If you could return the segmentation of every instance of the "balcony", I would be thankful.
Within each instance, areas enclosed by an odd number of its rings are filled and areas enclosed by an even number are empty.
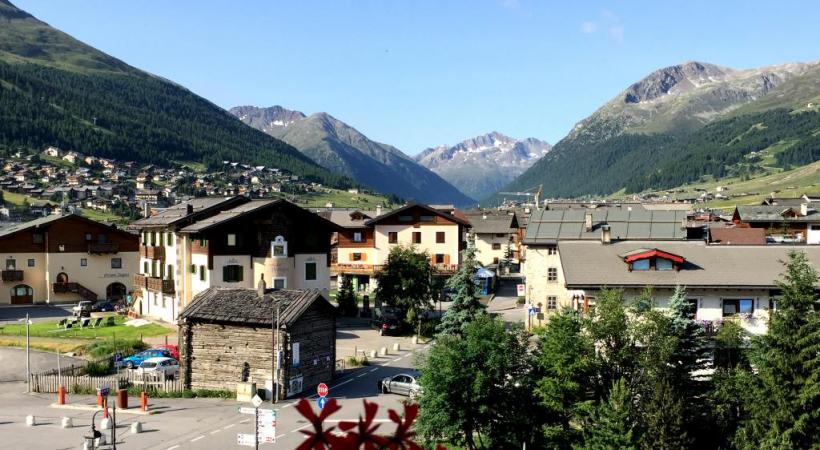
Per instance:
[[[119,252],[119,243],[88,243],[88,253],[93,255],[96,254],[100,255],[103,254],[115,254]]]
[[[147,276],[140,274],[132,274],[132,285],[135,290],[139,290],[147,288]]]
[[[147,288],[149,291],[166,294],[174,294],[175,291],[174,282],[173,280],[165,280],[160,278],[152,277],[148,277],[147,282]]]
[[[145,258],[152,259],[165,259],[165,248],[161,246],[150,246],[140,245],[140,255]]]
[[[12,282],[23,281],[24,278],[24,274],[22,270],[7,269],[2,271],[2,281],[7,282]]]
[[[331,264],[330,268],[330,272],[336,274],[345,274],[368,275],[374,275],[381,269],[382,265],[362,264]]]
[[[458,264],[432,264],[438,274],[442,274],[447,275],[455,274],[459,268]]]

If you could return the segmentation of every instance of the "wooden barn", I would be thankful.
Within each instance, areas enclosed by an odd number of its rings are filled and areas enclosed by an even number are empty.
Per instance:
[[[314,385],[332,380],[335,370],[335,309],[318,290],[259,290],[240,288],[211,287],[196,296],[180,315],[179,330],[181,373],[188,389],[236,389],[236,384],[242,382],[255,382],[259,391],[265,390],[270,394],[273,369],[274,342],[280,353],[281,361],[278,374],[281,398],[297,395]],[[275,335],[272,323],[276,318],[278,308],[279,333]]]

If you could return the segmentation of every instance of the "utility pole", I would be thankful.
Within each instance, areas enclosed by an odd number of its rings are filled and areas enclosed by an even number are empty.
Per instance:
[[[26,357],[27,389],[27,393],[31,392],[30,384],[31,380],[30,363],[30,317],[28,313],[25,318],[26,324]]]

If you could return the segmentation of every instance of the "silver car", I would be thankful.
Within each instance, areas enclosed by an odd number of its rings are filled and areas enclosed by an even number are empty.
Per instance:
[[[422,391],[421,387],[414,376],[407,374],[398,374],[391,377],[387,377],[379,380],[378,387],[380,393],[390,393],[409,396],[411,399],[415,399]]]

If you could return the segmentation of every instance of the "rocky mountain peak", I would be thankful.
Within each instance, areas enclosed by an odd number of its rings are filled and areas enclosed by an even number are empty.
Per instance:
[[[633,84],[625,91],[623,99],[624,103],[638,103],[651,101],[664,95],[675,92],[687,92],[700,86],[718,81],[724,81],[734,72],[730,69],[711,64],[692,61],[656,70],[641,80]]]
[[[242,106],[231,108],[229,112],[244,122],[259,129],[266,132],[273,129],[286,127],[298,120],[306,118],[305,114],[299,111],[291,110],[277,105],[265,108],[253,106]]]

